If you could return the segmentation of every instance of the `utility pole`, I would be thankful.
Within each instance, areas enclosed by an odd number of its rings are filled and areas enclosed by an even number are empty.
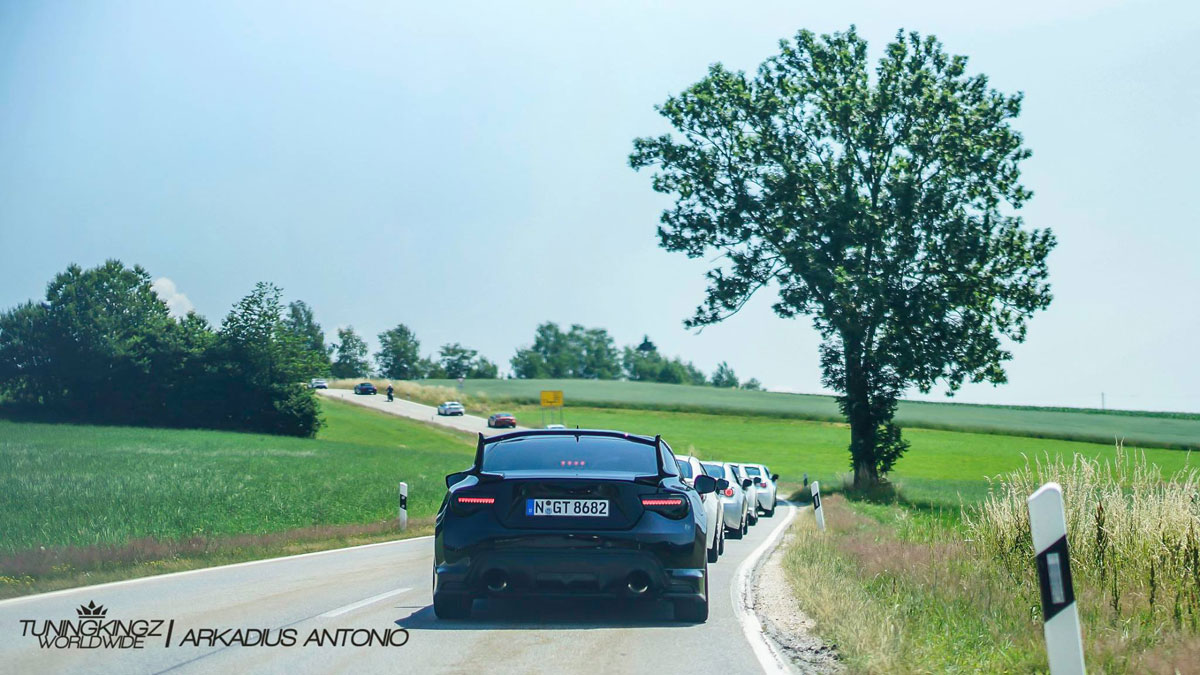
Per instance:
[[[1105,393],[1101,391],[1101,409],[1102,411],[1106,410],[1105,401]]]

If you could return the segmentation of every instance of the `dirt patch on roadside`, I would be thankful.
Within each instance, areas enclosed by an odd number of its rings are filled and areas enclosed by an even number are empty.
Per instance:
[[[815,623],[800,607],[785,576],[782,560],[794,537],[790,526],[782,540],[765,560],[755,576],[754,609],[760,620],[766,635],[782,653],[788,657],[794,670],[805,675],[822,675],[844,671],[835,645],[826,644],[813,633]]]

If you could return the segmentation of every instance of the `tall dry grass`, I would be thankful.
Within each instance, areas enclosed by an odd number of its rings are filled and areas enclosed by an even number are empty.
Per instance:
[[[993,482],[987,498],[978,507],[963,509],[969,536],[981,553],[1015,572],[1028,570],[1032,547],[1026,498],[1045,482],[1054,481],[1063,487],[1072,570],[1076,585],[1104,598],[1114,615],[1150,620],[1164,616],[1176,628],[1196,632],[1200,624],[1200,471],[1191,467],[1167,477],[1141,453],[1126,451],[1119,443],[1115,460],[1098,461],[1076,454],[1071,460],[1043,458]]]

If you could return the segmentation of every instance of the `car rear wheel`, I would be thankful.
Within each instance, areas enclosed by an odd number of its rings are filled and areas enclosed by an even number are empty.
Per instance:
[[[725,545],[725,528],[722,526],[719,530],[718,554],[723,556]]]
[[[719,541],[720,535],[718,534],[714,539],[713,546],[707,550],[707,561],[710,563],[716,563],[719,557]]]
[[[708,571],[706,564],[703,575],[705,594],[704,600],[694,598],[680,599],[674,601],[674,616],[676,621],[696,623],[703,623],[707,621],[709,611],[708,606]]]
[[[769,510],[765,510],[764,514],[768,517],[773,517],[775,513],[776,508],[774,502]]]
[[[750,523],[748,516],[743,519],[741,530],[741,535],[748,534]]]
[[[441,592],[434,592],[434,613],[440,619],[468,619],[472,610],[473,599],[470,595]]]
[[[746,529],[746,523],[744,514],[742,519],[738,526],[729,530],[727,536],[734,539],[741,539]]]

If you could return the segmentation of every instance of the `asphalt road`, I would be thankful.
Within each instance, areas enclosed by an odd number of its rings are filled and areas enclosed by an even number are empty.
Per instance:
[[[744,673],[775,669],[753,612],[747,612],[741,598],[754,565],[794,515],[793,507],[781,504],[774,519],[763,518],[744,540],[728,540],[725,555],[710,568],[710,618],[706,624],[684,624],[673,621],[671,606],[661,602],[630,604],[602,601],[519,602],[510,600],[478,600],[470,621],[440,621],[433,614],[431,603],[432,540],[426,537],[126,581],[0,601],[0,673],[202,673],[283,672],[542,673]],[[105,621],[165,620],[141,648],[42,648],[33,632],[43,632],[46,620],[77,627],[77,607],[93,602],[106,608]],[[368,632],[398,628],[409,631],[404,646],[304,646],[314,632],[329,639],[365,640]],[[272,643],[287,629],[294,630],[295,646],[238,646],[237,629],[265,629]],[[389,640],[402,643],[406,635],[396,631]],[[242,638],[254,642],[258,635],[242,632]],[[172,644],[164,646],[169,625]]]
[[[455,416],[438,416],[436,407],[401,399],[397,397],[391,402],[387,401],[386,394],[368,395],[355,395],[352,390],[338,389],[317,389],[319,394],[369,408],[450,428],[473,433],[482,433],[486,436],[507,432],[512,429],[492,429],[488,427],[486,418],[469,415]],[[515,429],[524,429],[528,427],[518,426]]]

